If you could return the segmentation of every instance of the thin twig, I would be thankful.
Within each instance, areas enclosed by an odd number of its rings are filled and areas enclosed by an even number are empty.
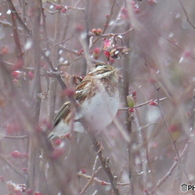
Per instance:
[[[42,3],[41,6],[41,13],[43,22],[44,36],[44,37],[46,44],[47,49],[49,49],[49,40],[46,27],[46,19],[45,21],[46,16],[44,12],[44,8],[42,7]]]
[[[188,23],[192,26],[191,27],[195,29],[195,27],[190,20],[186,11],[181,1],[182,0],[178,0],[180,4],[185,15]]]
[[[155,82],[153,85],[156,91],[157,99],[157,104],[158,102],[157,106],[159,110],[162,120],[167,131],[169,135],[171,141],[173,145],[174,150],[176,155],[177,160],[180,162],[183,169],[183,171],[185,175],[188,180],[188,181],[191,185],[191,181],[190,181],[184,165],[182,161],[181,160],[176,144],[176,143],[169,129],[168,125],[166,121],[160,105],[159,102],[160,102],[159,95],[160,87],[158,86],[156,86]],[[148,70],[149,74],[150,74],[148,65],[145,63],[146,66]]]
[[[13,25],[10,23],[9,22],[0,20],[0,24],[1,24],[5,27],[9,27],[13,28]],[[19,27],[17,27],[18,32],[19,31],[23,31],[23,29]]]
[[[4,135],[0,134],[0,137],[8,139],[25,139],[29,137],[28,135],[16,136],[12,136]]]
[[[17,29],[18,29],[17,26],[17,24],[15,18],[15,14],[13,10],[14,9],[11,5],[10,8],[12,10],[11,13],[12,22],[13,30],[13,34],[14,40],[16,47],[16,52],[17,50],[16,56],[21,59],[23,54],[20,41]]]
[[[112,185],[108,182],[106,182],[97,178],[96,176],[95,178],[94,176],[93,181],[97,181],[95,182],[106,185]],[[81,176],[87,179],[91,179],[91,176],[83,173],[80,171],[76,174],[79,176]]]
[[[184,165],[181,160],[177,147],[173,137],[172,136],[172,135],[167,124],[163,114],[162,111],[162,110],[159,104],[157,106],[159,109],[161,117],[166,128],[172,142],[176,155],[176,156],[180,162],[183,168],[184,173],[189,182],[190,183],[191,183],[189,179],[188,175],[184,166]],[[157,92],[157,96],[159,94],[158,91],[159,93],[159,88],[156,88]]]
[[[92,141],[94,150],[96,151],[101,163],[102,167],[104,170],[110,181],[114,195],[119,195],[119,192],[116,180],[117,178],[114,177],[111,171],[111,169],[109,163],[109,158],[107,158],[103,157],[102,152],[102,148],[101,143],[98,142],[94,136],[90,136],[91,140]]]
[[[23,22],[26,23],[26,4],[25,0],[22,0],[22,14]]]
[[[90,14],[91,5],[90,0],[85,0],[85,8],[86,6],[85,13],[85,17],[84,15],[85,19],[85,29],[87,36],[86,34],[86,39],[87,49],[89,49],[89,35],[87,34],[89,31],[89,26],[90,16],[89,12]]]
[[[114,1],[111,8],[110,13],[107,18],[106,22],[104,26],[103,33],[102,31],[103,35],[108,27],[108,25],[113,14],[115,5],[116,4],[116,0],[114,0]],[[97,37],[93,42],[94,45],[100,38],[101,37]]]
[[[154,29],[153,29],[155,32],[161,36],[166,40],[177,47],[178,48],[183,51],[185,51],[183,46],[181,45],[177,42],[175,41],[177,40],[173,40],[168,37],[160,32]],[[192,53],[190,57],[193,59],[195,59],[195,55]]]
[[[25,24],[16,10],[11,0],[7,0],[8,3],[10,7],[11,11],[12,9],[12,14],[13,12],[15,16],[18,21],[23,28],[27,33],[30,37],[32,34],[32,33]]]
[[[148,182],[150,182],[147,176],[148,176],[147,172],[149,159],[148,160],[147,155],[148,145],[142,145],[141,149],[140,147],[139,158],[141,159],[141,163],[140,163],[142,175],[141,180],[142,178],[142,184],[144,188],[148,187],[146,186]],[[145,134],[146,134],[146,131],[142,131],[141,126],[139,119],[138,112],[136,111],[133,115],[134,120],[131,121],[134,122],[136,128],[136,132],[138,143],[146,143],[147,138]]]
[[[3,162],[4,160],[5,165],[6,164],[13,170],[18,174],[26,181],[26,177],[22,171],[18,170],[18,168],[13,165],[9,160],[6,160],[8,159],[4,157],[3,154],[0,153],[0,158]]]
[[[65,42],[69,40],[70,40],[71,37],[70,37],[66,39],[53,44],[54,45],[50,46],[50,49]],[[62,48],[64,47],[62,46],[61,46]],[[65,47],[64,49],[66,49]]]
[[[45,54],[45,52],[40,49],[40,51],[42,55],[47,62],[51,69],[51,70],[55,72],[58,71],[58,70],[53,67],[53,64],[49,57]],[[66,87],[65,83],[63,82],[61,76],[58,74],[56,74],[56,77],[62,88],[63,89],[67,88]]]
[[[113,33],[103,34],[97,35],[91,32],[89,32],[89,36],[91,36],[98,37],[96,36],[101,37],[115,37],[119,36],[124,35],[133,30],[133,28],[130,28],[130,29],[122,33]]]
[[[171,175],[176,167],[178,163],[178,160],[175,160],[175,161],[172,166],[171,166],[169,170],[158,182],[154,188],[154,190],[155,190],[161,186]],[[182,151],[179,155],[180,158],[185,154],[188,149],[189,145],[189,140],[187,140],[185,145]]]
[[[90,186],[96,174],[100,171],[102,167],[100,167],[96,170],[95,170],[89,180],[80,193],[80,195],[84,194],[86,190],[89,186],[89,184]]]
[[[39,50],[40,39],[39,34],[40,25],[41,11],[41,3],[39,0],[35,0],[37,1],[34,1],[34,8],[36,12],[34,16],[33,27],[33,42],[34,58],[33,56],[35,67],[35,77],[33,80],[31,95],[35,101],[33,116],[33,123],[37,125],[39,120],[41,105],[41,100],[37,95],[37,94],[41,93],[41,83],[40,68],[40,64],[39,66],[41,56]],[[35,142],[36,138],[36,134],[35,136],[34,134],[29,137],[29,144],[28,148],[29,152],[28,171],[29,171],[27,184],[28,188],[34,189],[36,174],[40,171],[37,171],[39,167],[38,165],[40,148],[37,147]]]
[[[195,88],[193,91],[192,103],[191,110],[191,115],[189,120],[190,126],[190,130],[191,132],[194,128],[195,120]]]
[[[98,156],[96,156],[92,170],[94,172],[96,169],[97,162],[98,158]]]
[[[98,191],[96,189],[92,195],[96,195]]]
[[[138,108],[144,106],[148,104],[152,101],[157,102],[157,100],[158,99],[153,100],[153,99],[150,100],[145,102],[134,106],[133,108]],[[127,110],[130,108],[128,107],[124,108],[120,108],[119,111]],[[158,100],[159,102],[160,100],[160,102],[166,99],[166,97],[164,97]]]
[[[54,112],[53,112],[55,109],[55,100],[56,88],[57,84],[56,79],[53,83],[53,78],[49,78],[48,81],[49,81],[48,90],[48,96],[47,113],[48,119],[51,121],[53,117]],[[60,10],[57,11],[59,12],[55,15],[54,32],[53,39],[54,43],[59,42],[60,36]],[[52,67],[56,67],[57,68],[58,61],[59,55],[58,50],[59,46],[57,45],[53,47],[51,51],[51,55]],[[58,3],[61,1],[59,0],[56,2]]]
[[[110,186],[111,184],[111,183],[104,181],[96,177],[94,177],[93,180],[94,181],[102,185],[106,185]],[[87,179],[91,179],[91,176],[83,173],[81,171],[76,174],[79,176],[81,176]],[[129,183],[127,183],[117,182],[117,185],[122,186],[127,186],[131,184]]]
[[[11,8],[15,14],[16,18],[24,29],[29,36],[32,37],[32,31],[28,29],[28,28],[22,20],[19,14],[17,13],[15,8],[11,0],[6,1],[8,2]],[[39,49],[38,49],[41,54],[44,58],[48,64],[52,71],[54,71],[54,72],[58,70],[54,69],[52,61],[50,59],[40,47],[39,45]],[[62,88],[63,89],[67,88],[66,87],[65,83],[63,82],[61,77],[59,76],[61,75],[57,75],[56,77]]]

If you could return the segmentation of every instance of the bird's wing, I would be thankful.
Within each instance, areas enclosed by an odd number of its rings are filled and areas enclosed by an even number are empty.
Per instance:
[[[77,85],[75,97],[76,101],[79,101],[77,102],[82,103],[87,97],[88,95],[88,98],[91,94],[93,85],[93,81],[91,77],[86,76],[78,86]],[[88,85],[90,86],[87,86]]]
[[[68,101],[69,102],[65,102],[61,107],[58,112],[55,116],[53,120],[53,123],[55,127],[63,117],[64,118],[70,111],[70,102]]]
[[[75,97],[74,97],[78,103],[82,103],[85,99],[88,96],[86,95],[90,95],[90,87],[84,87],[90,83],[91,86],[92,81],[90,77],[86,76],[77,87],[76,90]],[[54,118],[53,121],[54,126],[56,126],[59,122],[62,119],[60,118],[65,118],[70,112],[70,102],[68,101],[63,104]]]

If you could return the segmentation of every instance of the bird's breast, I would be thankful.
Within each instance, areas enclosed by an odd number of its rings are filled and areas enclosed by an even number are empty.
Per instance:
[[[111,123],[115,116],[118,110],[119,104],[119,97],[118,90],[116,90],[114,91],[111,96],[107,91],[106,88],[100,86],[95,90],[97,90],[95,94],[92,98],[88,99],[87,99],[82,103],[81,108],[81,114],[84,118],[90,125],[90,127],[92,130],[99,131],[103,129]]]

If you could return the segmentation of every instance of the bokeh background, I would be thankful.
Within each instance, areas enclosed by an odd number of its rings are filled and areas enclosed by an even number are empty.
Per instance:
[[[183,194],[179,188],[182,183],[195,185],[194,153],[195,87],[195,68],[194,64],[195,56],[194,40],[195,34],[195,4],[193,0],[70,0],[43,1],[36,0],[0,0],[0,134],[0,190],[2,195],[20,195],[87,194],[107,195],[114,194],[106,173],[103,169],[87,133],[64,138],[55,142],[55,150],[51,151],[46,136],[52,129],[52,119],[56,112],[67,99],[66,95],[72,92],[79,79],[86,75],[95,61],[107,62],[119,69],[120,108],[112,124],[96,136],[97,140],[102,144],[104,157],[109,159],[109,166],[112,173],[116,178],[119,194],[153,194],[157,195],[166,194]],[[62,89],[61,78],[65,82],[67,89]],[[88,182],[93,175],[94,181]],[[115,50],[120,52],[113,56]],[[185,194],[193,194],[192,190]],[[104,46],[110,41],[109,47]]]

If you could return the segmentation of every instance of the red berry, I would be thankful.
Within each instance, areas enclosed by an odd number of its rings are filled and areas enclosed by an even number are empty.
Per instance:
[[[92,29],[91,32],[95,34],[96,34],[96,29]]]
[[[141,9],[139,8],[134,8],[133,11],[137,14],[139,14],[141,11]]]
[[[149,105],[156,106],[157,104],[158,103],[154,101],[150,101]]]
[[[69,134],[71,133],[67,134],[64,136],[68,139],[71,139],[71,134]]]
[[[18,158],[22,157],[22,154],[21,153],[17,151],[13,151],[11,154],[12,157],[14,158]]]
[[[179,125],[178,124],[174,124],[169,126],[169,131],[171,132],[175,132],[179,130]]]
[[[184,53],[184,57],[188,58],[189,57],[191,56],[191,51],[185,51]]]
[[[11,74],[13,78],[18,79],[20,78],[22,73],[20,72],[22,71],[15,70],[14,72],[13,70]]]
[[[131,112],[135,112],[135,109],[133,108],[129,108],[128,111]]]
[[[35,192],[34,195],[43,195],[43,194],[39,192]]]
[[[64,154],[64,148],[57,148],[55,149],[54,149],[52,154],[49,156],[54,159],[58,159],[60,157]]]
[[[99,54],[100,53],[100,49],[99,48],[95,48],[93,52]]]
[[[102,180],[101,185],[108,185],[103,181]]]
[[[111,41],[109,39],[105,39],[104,42],[104,49],[105,49],[111,46]]]
[[[99,48],[95,48],[93,51],[93,55],[94,59],[98,59],[100,53],[100,49]]]
[[[60,10],[64,7],[61,5],[55,5],[55,9],[58,10]]]
[[[67,9],[66,8],[62,8],[61,12],[64,13],[66,13]]]
[[[81,32],[84,30],[84,29],[82,25],[77,25],[75,29],[76,31]]]
[[[86,174],[86,169],[81,169],[81,172],[84,174]]]
[[[8,47],[4,46],[1,48],[1,54],[4,55],[8,53],[9,51]]]
[[[28,173],[28,168],[22,168],[22,170],[24,173]]]
[[[83,47],[82,50],[81,48],[78,52],[78,55],[82,55],[84,51]]]
[[[98,35],[102,34],[103,30],[102,32],[102,29],[98,28],[96,31],[97,36]]]
[[[133,91],[132,94],[133,97],[137,96],[136,95],[136,91]]]
[[[58,140],[57,138],[54,142],[55,145],[60,145],[62,142],[62,140],[58,138]]]
[[[28,76],[31,81],[34,77],[34,73],[30,71],[29,70],[28,75]]]
[[[120,17],[124,19],[128,18],[128,12],[127,8],[122,8],[121,11],[121,16]]]
[[[108,58],[110,57],[110,52],[108,51],[104,51],[105,56]]]

